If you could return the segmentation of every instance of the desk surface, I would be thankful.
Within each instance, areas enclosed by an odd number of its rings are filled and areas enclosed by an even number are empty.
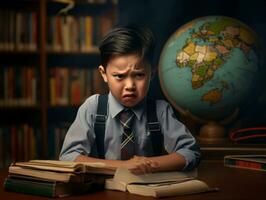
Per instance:
[[[222,162],[208,161],[203,161],[199,167],[199,174],[198,179],[205,181],[209,185],[213,187],[218,187],[220,190],[217,192],[198,194],[182,196],[182,200],[193,200],[206,199],[204,200],[213,199],[217,200],[232,199],[237,200],[264,199],[266,194],[265,192],[266,184],[266,172],[250,170],[224,167]],[[106,190],[80,196],[76,196],[66,197],[67,200],[97,200],[101,199],[108,200],[143,200],[154,199],[151,197],[145,197],[117,191],[108,191]],[[7,199],[11,200],[16,199],[24,200],[31,199],[52,199],[48,198],[4,191],[3,186],[4,179],[7,175],[7,170],[2,170],[0,173],[0,199]],[[163,198],[166,199],[177,199],[177,197],[173,197],[171,198]]]

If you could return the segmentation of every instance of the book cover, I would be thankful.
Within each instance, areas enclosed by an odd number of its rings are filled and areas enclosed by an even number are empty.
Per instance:
[[[158,198],[162,197],[166,197],[184,195],[199,193],[213,191],[205,182],[198,180],[193,179],[195,180],[190,180],[178,183],[167,183],[159,184],[161,183],[155,184],[146,184],[148,185],[140,184],[129,184],[127,187],[127,191],[128,189],[129,193],[145,196],[150,196]]]
[[[18,178],[11,177],[7,177],[5,180],[4,185],[5,190],[13,192],[23,193],[28,194],[44,196],[51,197],[62,197],[79,194],[82,194],[94,191],[101,189],[103,189],[104,183],[104,181],[98,179],[96,183],[96,179],[92,180],[88,182],[80,183],[66,183],[54,181],[51,182],[47,181],[34,180]]]
[[[266,171],[266,155],[229,155],[224,157],[224,166],[228,167],[232,167],[239,168],[255,170]]]

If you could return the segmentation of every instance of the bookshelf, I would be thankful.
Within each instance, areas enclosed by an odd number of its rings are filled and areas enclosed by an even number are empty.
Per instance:
[[[44,152],[43,150],[45,138],[44,133],[46,128],[45,123],[45,111],[42,105],[45,105],[43,96],[45,96],[42,86],[44,78],[40,75],[45,69],[45,52],[41,50],[44,49],[44,41],[42,41],[43,30],[42,23],[44,16],[41,10],[44,2],[40,1],[34,1],[27,0],[23,1],[7,1],[1,2],[0,15],[0,68],[0,168],[5,167],[15,160],[28,160],[42,157]]]
[[[34,159],[57,159],[66,130],[75,117],[78,107],[87,97],[96,92],[104,92],[106,88],[99,76],[95,76],[99,61],[99,54],[97,46],[102,35],[116,22],[116,1],[102,0],[94,0],[90,1],[80,0],[75,1],[74,7],[67,12],[61,12],[68,6],[67,1],[47,0],[15,0],[1,2],[0,13],[0,158],[1,168],[9,165],[12,161]]]
[[[97,68],[99,64],[99,58],[98,45],[100,40],[103,36],[113,25],[116,19],[116,4],[111,1],[93,1],[91,4],[86,1],[76,1],[75,7],[66,13],[59,14],[65,6],[60,3],[49,1],[47,5],[47,26],[46,30],[47,58],[47,73],[48,97],[47,117],[49,126],[47,131],[48,143],[48,158],[58,158],[58,154],[60,149],[67,129],[74,120],[79,105],[89,96],[95,93],[105,93],[107,88],[99,74]]]

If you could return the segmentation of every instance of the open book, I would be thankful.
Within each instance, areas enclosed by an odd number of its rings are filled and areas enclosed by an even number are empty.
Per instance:
[[[91,174],[104,175],[113,175],[115,172],[115,168],[107,166],[103,163],[97,163],[75,162],[66,161],[50,160],[31,160],[28,162],[16,162],[12,164],[9,168],[9,174],[12,176],[24,176],[31,177],[37,179],[50,181],[71,182],[83,182],[91,178]],[[45,176],[44,174],[45,171]]]
[[[155,173],[140,175],[135,175],[126,169],[124,168],[118,168],[113,178],[111,179],[106,179],[105,184],[105,188],[110,190],[127,191],[131,193],[145,196],[162,197],[190,194],[210,191],[214,190],[207,185],[207,184],[202,181],[196,179],[197,175],[197,171],[196,170],[189,172],[176,172],[178,171],[170,172],[163,172]]]
[[[47,170],[51,171],[64,172],[85,172],[89,173],[106,174],[113,175],[115,172],[115,168],[106,165],[106,164],[98,162],[95,163],[81,162],[63,161],[55,160],[31,160],[27,162],[17,162],[12,165],[26,167],[34,169]]]

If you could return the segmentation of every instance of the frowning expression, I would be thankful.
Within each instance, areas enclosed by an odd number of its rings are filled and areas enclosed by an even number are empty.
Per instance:
[[[127,55],[116,56],[110,59],[105,69],[103,66],[99,66],[100,72],[105,82],[107,82],[110,90],[112,94],[120,103],[126,107],[132,107],[136,105],[144,99],[148,91],[151,74],[151,69],[150,65],[146,62],[140,59],[139,55],[132,54]]]

